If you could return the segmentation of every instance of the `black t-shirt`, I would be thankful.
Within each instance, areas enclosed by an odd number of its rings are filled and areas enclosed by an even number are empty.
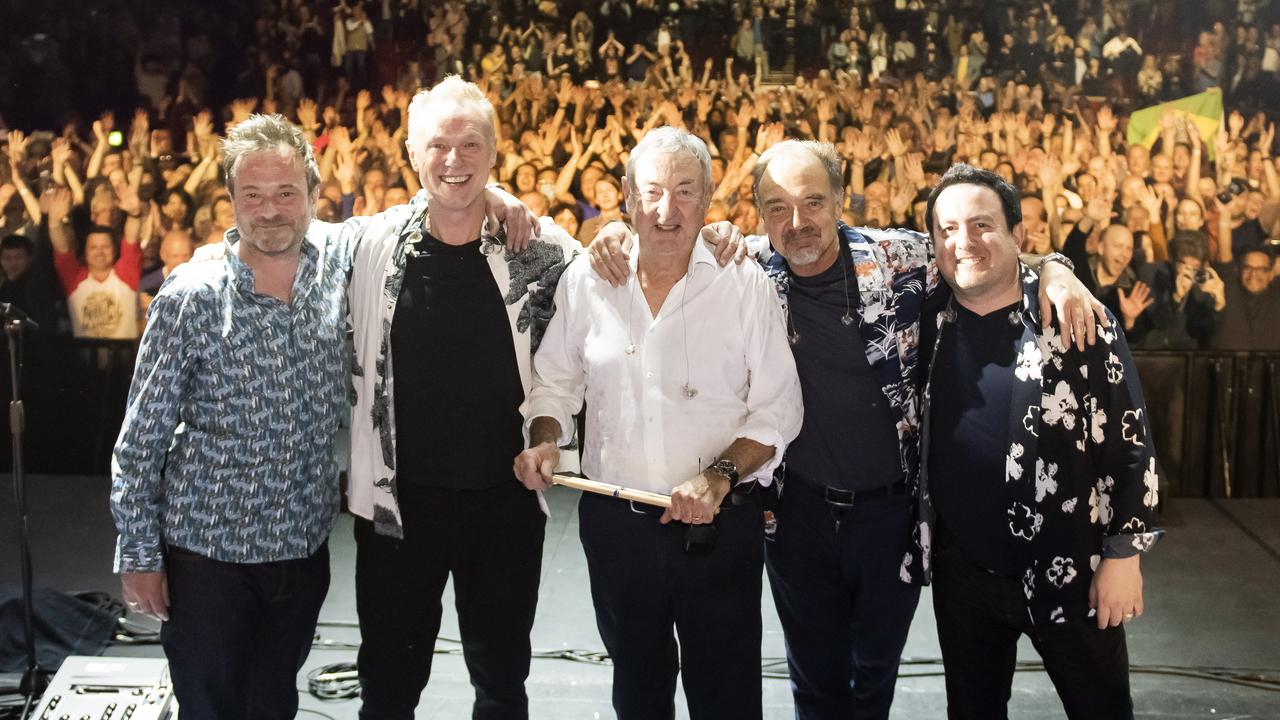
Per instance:
[[[800,339],[792,348],[800,379],[805,415],[803,428],[787,450],[787,469],[807,482],[858,491],[882,487],[902,478],[898,438],[892,409],[872,373],[856,321],[859,302],[857,284],[847,247],[841,242],[842,259],[820,275],[806,278],[793,275],[788,297],[794,328]],[[842,322],[847,310],[852,323]]]
[[[1226,304],[1223,311],[1218,315],[1211,347],[1215,349],[1265,351],[1280,351],[1280,283],[1273,281],[1263,293],[1256,295],[1245,290],[1241,283],[1241,272],[1235,264],[1214,263],[1214,267],[1224,282]]]
[[[1264,245],[1267,239],[1267,234],[1263,229],[1259,221],[1255,219],[1246,221],[1239,226],[1233,229],[1231,240],[1234,257],[1242,257],[1246,251]]]
[[[522,420],[519,410],[523,393],[506,307],[477,240],[462,246],[448,245],[427,234],[407,258],[404,279],[391,325],[397,474],[400,481],[424,487],[480,489],[514,481],[512,462],[523,447]]]
[[[940,520],[955,543],[970,561],[998,574],[1016,578],[1021,572],[1020,550],[1008,530],[1005,472],[1015,365],[1023,327],[1020,320],[1011,321],[1011,314],[1019,309],[1017,303],[979,317],[955,301],[957,317],[954,327],[944,328],[937,350],[931,382],[930,434],[928,466],[930,492]]]

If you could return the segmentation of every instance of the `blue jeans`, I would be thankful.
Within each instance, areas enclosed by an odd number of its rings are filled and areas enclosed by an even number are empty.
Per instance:
[[[918,601],[920,588],[899,580],[899,567],[911,537],[913,500],[906,494],[855,502],[850,510],[838,512],[798,477],[789,479],[776,510],[777,529],[766,544],[766,568],[784,633],[797,718],[807,720],[888,718],[901,655]]]
[[[219,561],[172,546],[168,547],[166,568],[170,598],[169,619],[161,626],[161,639],[183,720],[242,718],[257,720],[294,718],[299,704],[295,679],[310,651],[319,612],[328,589],[330,577],[328,548],[326,543],[308,558],[245,565]]]

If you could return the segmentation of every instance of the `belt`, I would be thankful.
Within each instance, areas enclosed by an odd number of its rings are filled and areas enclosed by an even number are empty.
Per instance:
[[[856,502],[877,500],[907,494],[905,480],[899,480],[891,484],[872,489],[855,491],[829,486],[820,486],[806,481],[793,473],[789,473],[788,480],[796,482],[788,482],[785,487],[789,489],[793,486],[801,487],[810,493],[818,496],[834,508],[846,510],[852,508]]]

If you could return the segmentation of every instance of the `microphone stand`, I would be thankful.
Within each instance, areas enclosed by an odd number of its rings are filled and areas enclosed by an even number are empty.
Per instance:
[[[9,409],[9,417],[12,435],[13,477],[18,523],[23,601],[24,636],[27,652],[27,670],[22,676],[19,689],[26,699],[21,717],[26,718],[36,699],[43,694],[49,683],[48,673],[37,663],[34,619],[33,582],[28,521],[25,499],[25,482],[23,454],[23,434],[25,427],[25,413],[20,393],[21,359],[20,348],[26,326],[37,327],[22,311],[8,303],[0,303],[0,310],[8,343],[12,397]]]

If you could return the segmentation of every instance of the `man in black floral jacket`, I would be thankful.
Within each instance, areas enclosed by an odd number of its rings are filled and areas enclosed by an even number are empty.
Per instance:
[[[933,356],[923,406],[921,502],[936,515],[933,546],[934,604],[946,674],[949,718],[1005,717],[1019,636],[1025,632],[1038,650],[1070,718],[1132,718],[1124,624],[1143,613],[1140,557],[1162,532],[1154,527],[1158,477],[1140,384],[1124,339],[1112,317],[1110,328],[1098,327],[1098,344],[1071,353],[1055,328],[1041,329],[1037,276],[1018,260],[1018,249],[1025,234],[1016,190],[992,173],[957,164],[944,177],[929,197],[927,219],[940,273],[955,292],[932,334]]]

